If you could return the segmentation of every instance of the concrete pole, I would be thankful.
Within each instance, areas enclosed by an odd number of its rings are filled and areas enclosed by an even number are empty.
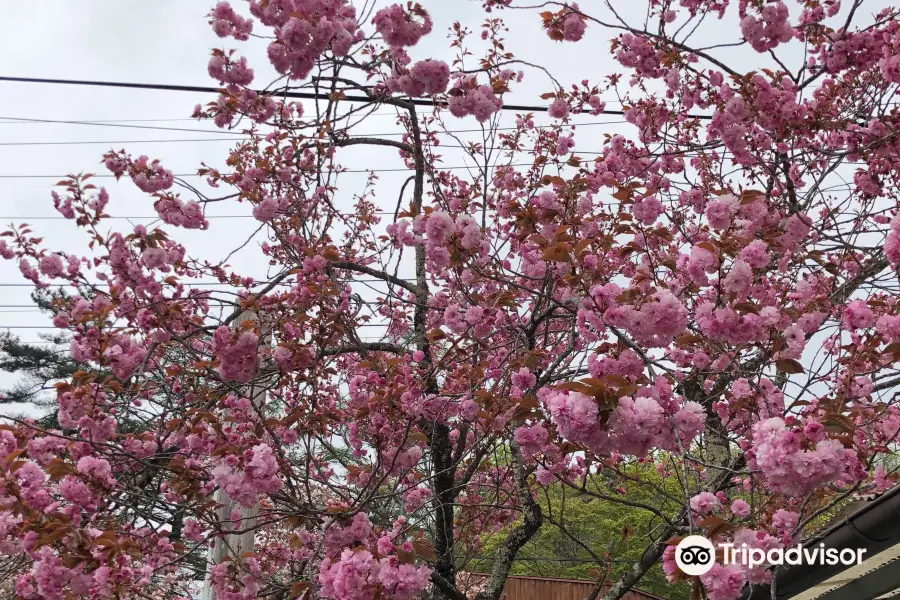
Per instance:
[[[217,516],[220,523],[228,523],[222,529],[233,528],[235,524],[231,520],[231,513],[236,510],[240,513],[241,522],[239,528],[241,530],[251,529],[239,534],[229,534],[214,540],[214,544],[208,549],[207,560],[207,574],[205,578],[201,600],[215,600],[215,593],[212,587],[208,569],[221,562],[227,557],[234,559],[239,558],[242,553],[254,551],[255,534],[252,528],[255,523],[259,513],[259,505],[244,507],[231,500],[223,489],[219,489],[215,492],[214,499],[218,506],[217,511]],[[266,394],[265,389],[261,386],[254,386],[251,400],[256,407],[261,409],[265,402]],[[234,322],[234,328],[239,329],[242,323],[251,320],[258,320],[257,315],[252,311],[244,311]],[[266,344],[266,337],[261,330],[260,334]]]

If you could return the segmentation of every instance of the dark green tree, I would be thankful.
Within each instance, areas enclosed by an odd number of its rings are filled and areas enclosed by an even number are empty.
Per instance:
[[[559,482],[552,483],[537,494],[544,515],[545,525],[522,549],[513,566],[511,575],[575,579],[599,582],[613,583],[638,560],[649,542],[654,539],[663,523],[654,510],[664,514],[672,502],[666,495],[678,493],[674,482],[665,480],[650,466],[635,461],[621,466],[616,471],[643,483],[616,489],[610,488],[609,483],[614,479],[605,477],[603,472],[590,476],[579,490]],[[640,583],[640,589],[671,600],[686,600],[691,597],[689,585],[668,583],[660,565],[656,565],[645,574]],[[483,557],[492,557],[496,546],[505,537],[502,531],[485,541]],[[466,568],[478,573],[480,560],[476,558]]]
[[[65,333],[41,334],[42,343],[25,343],[17,335],[7,332],[0,334],[0,372],[18,375],[19,379],[9,388],[0,390],[0,404],[25,403],[44,409],[45,414],[38,423],[44,428],[58,428],[55,407],[55,395],[52,391],[53,382],[67,379],[78,370],[76,363],[72,360],[67,346],[70,339]],[[55,316],[60,305],[69,297],[63,289],[51,290],[40,290],[33,292],[32,298],[38,308],[49,316]]]

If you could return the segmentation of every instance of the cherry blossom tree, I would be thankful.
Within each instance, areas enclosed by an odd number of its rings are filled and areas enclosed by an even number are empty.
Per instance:
[[[264,597],[351,600],[465,599],[459,575],[482,549],[482,538],[503,531],[475,600],[497,600],[520,550],[543,527],[565,528],[535,500],[544,485],[645,510],[659,525],[640,560],[595,597],[617,600],[660,562],[671,580],[688,580],[699,598],[733,600],[746,585],[768,585],[771,569],[716,565],[707,575],[688,579],[674,564],[672,542],[691,532],[766,548],[795,544],[811,522],[857,492],[885,489],[897,476],[876,465],[893,447],[900,425],[896,396],[900,347],[897,92],[900,81],[900,16],[895,8],[869,11],[862,1],[649,0],[641,20],[631,23],[611,0],[583,9],[574,3],[486,0],[480,39],[460,24],[434,23],[425,6],[412,2],[381,7],[342,0],[254,0],[214,6],[208,22],[226,46],[213,51],[208,70],[222,92],[193,116],[247,132],[218,168],[204,165],[198,170],[215,196],[174,175],[161,161],[110,149],[103,166],[145,192],[165,226],[108,232],[109,192],[82,174],[63,181],[51,198],[56,209],[88,235],[85,256],[56,251],[26,225],[4,232],[0,252],[39,288],[62,282],[90,292],[59,301],[53,324],[68,333],[79,372],[56,385],[59,430],[18,419],[0,427],[0,547],[17,595],[24,598],[188,598],[205,579],[217,600]],[[246,203],[268,236],[259,251],[271,274],[263,279],[194,257],[177,239],[179,229],[205,230],[212,244],[223,243],[204,214],[210,203]],[[608,51],[590,43],[592,34],[608,41],[619,69],[596,81],[560,82],[552,67],[518,59],[505,49],[504,13],[516,9],[542,24],[549,43],[581,44],[585,54]],[[411,175],[398,189],[386,189],[373,173],[352,201],[341,191],[342,157],[352,145],[397,153]],[[519,110],[514,129],[499,128],[504,103],[526,76],[546,81],[547,127],[535,127],[536,111]],[[484,143],[459,143],[476,166],[464,173],[444,167],[440,146],[461,122],[478,127]],[[240,44],[260,39],[279,78],[262,91]],[[619,111],[632,127],[629,134],[589,135],[577,118]],[[367,135],[358,130],[376,108],[395,111],[402,138]],[[450,30],[447,55],[411,58],[421,38]],[[207,548],[249,536],[253,544],[207,565]],[[734,27],[735,39],[709,45],[698,32],[709,22]],[[652,490],[660,502],[635,502],[624,489]],[[668,484],[641,475],[649,464]],[[237,290],[201,284],[213,277]],[[384,325],[375,341],[365,326]]]

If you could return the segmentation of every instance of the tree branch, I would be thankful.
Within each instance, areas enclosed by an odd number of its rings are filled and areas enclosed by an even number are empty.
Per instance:
[[[381,351],[384,352],[391,352],[397,354],[403,354],[408,351],[404,348],[395,344],[384,342],[363,342],[359,344],[329,348],[324,348],[319,351],[319,357],[334,356],[351,353],[361,353]]]
[[[529,488],[521,454],[518,445],[514,442],[510,442],[511,461],[513,468],[515,486],[518,497],[524,508],[524,522],[516,527],[506,538],[498,551],[487,588],[476,595],[475,600],[498,600],[502,593],[514,560],[518,552],[533,536],[543,524],[543,514],[540,506],[534,501]]]
[[[348,261],[329,261],[329,268],[343,269],[362,273],[392,283],[409,291],[417,296],[421,293],[421,289],[416,285],[397,277],[372,268]]]

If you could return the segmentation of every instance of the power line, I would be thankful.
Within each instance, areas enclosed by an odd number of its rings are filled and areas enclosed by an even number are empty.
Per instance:
[[[102,141],[60,141],[38,142],[0,142],[0,147],[45,146],[78,145],[107,145],[128,144],[151,143],[178,143],[201,142],[211,142],[234,141],[233,139],[225,138],[197,138],[195,139],[160,139],[138,140]]]
[[[158,84],[123,82],[57,79],[0,76],[0,81],[63,85],[87,86],[134,89],[204,93],[220,93],[222,88],[203,86],[188,86],[168,84]],[[281,91],[276,94],[280,97],[317,100],[326,100],[330,98],[329,94],[322,94],[311,92]],[[501,110],[516,110],[532,112],[547,112],[548,106],[509,105],[504,104]],[[344,95],[341,100],[352,102],[370,103],[377,102],[377,98],[355,95]],[[432,106],[445,103],[436,99],[431,100],[412,98],[403,101],[418,106]],[[263,90],[257,90],[256,93],[262,95],[275,95]],[[624,111],[603,111],[609,114],[624,114]]]
[[[53,215],[51,216],[20,216],[12,215],[10,216],[0,217],[0,219],[18,219],[41,220],[73,220],[62,216]],[[160,219],[159,215],[145,215],[141,216],[107,216],[106,219]],[[245,218],[256,218],[251,215],[205,215],[205,219]],[[378,210],[371,213],[377,215],[393,215],[395,211]],[[338,212],[339,216],[346,216],[348,217],[355,216],[359,213],[353,212]]]
[[[246,133],[234,131],[218,129],[214,130],[190,128],[141,125],[109,122],[83,121],[12,117],[0,117],[2,119],[13,122],[34,123],[43,123],[82,125],[136,129],[168,131],[179,131],[211,134],[228,135],[235,135],[246,136]]]
[[[13,216],[0,217],[0,220],[10,219],[47,220],[74,220],[61,216],[21,216],[11,215]],[[109,216],[104,218],[117,220],[132,219],[138,220],[143,219],[156,220],[160,219],[160,215],[145,215],[141,216]],[[238,218],[243,219],[256,218],[252,215],[205,215],[205,219],[231,219]],[[369,214],[384,215],[391,215],[396,214],[392,211],[374,211]],[[342,216],[357,216],[358,213],[348,213],[336,213]]]
[[[0,147],[55,146],[68,145],[108,145],[154,143],[182,143],[236,141],[236,138],[174,138],[170,139],[122,140],[97,141],[91,140],[28,142],[0,142]],[[609,120],[574,124],[578,127],[595,125],[626,124],[626,120]],[[432,149],[452,148],[457,149],[469,150],[473,146],[453,143],[441,143],[432,147]],[[508,152],[514,149],[504,146],[481,147],[481,152]],[[443,135],[454,133],[465,133],[480,132],[481,130],[461,130],[432,131],[432,133]],[[603,156],[605,152],[579,150],[575,149],[573,155]],[[723,158],[733,158],[733,153],[726,149],[715,149],[705,153],[715,152]],[[366,134],[366,137],[387,137],[405,134],[398,132],[385,132],[381,133]],[[678,153],[678,157],[691,158],[702,156],[699,151]],[[864,165],[866,161],[844,161],[841,165]],[[498,131],[518,129],[514,127],[497,128]],[[532,150],[516,150],[516,152],[528,154]],[[534,129],[545,129],[552,126],[535,126]]]
[[[186,122],[196,122],[205,120],[194,117],[182,117],[180,118],[156,118],[134,119],[78,119],[72,124],[114,124],[123,123]],[[389,111],[367,110],[364,112],[361,111],[338,114],[332,118],[340,120],[355,118],[386,117],[396,117],[400,115],[397,110]],[[14,117],[0,117],[0,125],[39,124],[51,124],[55,122],[54,120],[31,122],[27,121],[21,121]]]
[[[46,119],[19,117],[8,117],[0,116],[0,124],[59,124],[99,126],[149,130],[194,132],[212,134],[247,135],[243,132],[218,129],[211,130],[177,127],[171,127],[128,124],[133,122],[178,121],[200,121],[200,119],[191,118],[183,119],[145,119],[123,120],[80,120]],[[370,113],[363,115],[367,118],[373,116],[389,116],[396,115],[396,113]],[[353,115],[339,115],[339,119],[348,118]]]
[[[188,121],[198,121],[194,118],[189,118],[182,117],[178,118],[156,118],[134,119],[106,119],[84,120],[80,121],[84,123],[130,123],[135,122],[139,123],[146,122],[165,122]],[[9,122],[0,120],[0,125],[14,125],[18,123],[13,121]],[[0,117],[0,119],[4,119],[4,117]]]
[[[8,219],[33,221],[40,220],[61,220],[74,221],[74,219],[69,219],[62,216],[17,216],[14,215],[6,217],[0,217],[0,221]],[[143,216],[107,216],[104,220],[112,219],[113,220],[160,220],[160,215],[145,215]],[[206,215],[206,219],[247,219],[256,218],[252,215],[213,215],[215,216]]]
[[[63,85],[87,86],[134,89],[169,91],[211,93],[220,93],[222,88],[203,86],[188,86],[168,84],[158,84],[123,82],[16,77],[0,76],[0,81]],[[280,91],[276,94],[263,90],[255,90],[258,95],[274,95],[279,97],[320,100],[330,99],[330,95],[311,92]],[[513,110],[529,112],[548,112],[549,106],[503,104],[500,110]],[[434,99],[404,98],[403,101],[417,106],[425,106],[432,107],[445,104],[444,100]],[[378,102],[378,98],[354,95],[345,95],[340,99],[345,101],[367,103]],[[688,118],[695,118],[707,120],[712,119],[711,115],[688,114]],[[604,114],[625,115],[623,110],[605,110],[598,112]]]
[[[240,141],[236,138],[172,138],[170,139],[121,140],[100,141],[88,140],[31,142],[0,142],[0,147],[52,146],[75,145],[108,145],[154,143],[186,143],[207,142]],[[37,122],[94,125],[114,125],[117,121],[78,121],[42,120]],[[629,123],[621,118],[616,120],[596,121],[570,124],[576,127],[623,124]],[[428,132],[437,135],[445,135],[461,133],[482,133],[483,129],[461,129],[457,130],[440,130]],[[433,145],[433,149],[452,148],[468,150],[472,146],[453,143],[442,143]],[[718,153],[722,158],[732,158],[734,153],[722,147],[703,152],[704,154]],[[393,132],[365,133],[365,137],[389,137],[406,135],[406,132]],[[507,152],[514,149],[504,146],[483,147],[482,152]],[[576,150],[573,155],[602,156],[605,152]],[[677,155],[687,158],[700,157],[702,152],[681,152]],[[864,165],[866,161],[844,161],[841,165]],[[518,130],[518,127],[498,127],[492,131],[509,131]],[[536,125],[530,129],[550,129],[554,125]],[[0,119],[20,119],[16,117],[0,117]],[[529,149],[516,152],[529,153]],[[22,118],[29,123],[35,120]],[[247,136],[243,139],[250,141],[251,137]],[[209,133],[204,130],[190,130]],[[154,126],[147,129],[156,129]],[[211,133],[222,133],[214,131]]]
[[[15,147],[26,146],[88,145],[108,145],[154,143],[179,143],[236,141],[234,138],[173,138],[171,139],[121,140],[100,141],[94,140],[56,141],[30,142],[0,142],[0,147],[5,146]],[[626,120],[610,120],[577,124],[578,128],[586,125],[613,124],[626,124]],[[447,143],[441,143],[434,146],[434,148],[454,148],[469,149],[470,145]],[[440,134],[465,133],[479,132],[482,130],[468,129],[470,130],[456,130],[434,131],[431,133]],[[398,135],[398,132],[387,132],[383,133],[365,134],[366,137],[382,137]],[[484,147],[483,151],[508,151],[512,148],[503,146]],[[603,154],[600,152],[589,152],[585,151],[575,153],[596,155]],[[550,126],[535,126],[534,129],[544,129]],[[517,128],[511,127],[509,128],[500,128],[497,130],[513,130]]]
[[[212,307],[233,307],[238,304],[235,302],[227,302],[215,299],[206,299],[205,303]],[[43,312],[44,309],[35,304],[0,304],[0,308],[28,308]],[[167,301],[176,302],[180,302],[197,301],[201,299],[190,298],[170,299]],[[370,305],[381,304],[374,301],[363,301],[362,304]],[[159,304],[164,303],[163,301],[157,301],[150,304]]]
[[[0,308],[28,308],[35,309],[42,312],[44,310],[35,304],[0,304]],[[235,304],[212,300],[208,300],[205,302],[211,306],[233,306]],[[186,298],[175,300],[178,301],[192,301],[197,299]]]
[[[331,172],[338,174],[345,173],[396,172],[408,172],[416,169],[409,167],[397,168],[365,169],[345,169],[339,170],[335,169]],[[65,179],[69,175],[0,175],[0,179]],[[480,169],[482,165],[461,165],[457,166],[436,168],[435,171],[452,170]],[[533,166],[533,163],[515,163],[511,164],[489,165],[486,167],[493,169],[497,168],[514,167]],[[187,173],[183,174],[174,174],[173,177],[185,178],[208,177],[209,175],[200,175],[196,173]],[[94,174],[92,178],[115,178],[114,174]]]
[[[75,287],[78,285],[83,285],[93,287],[109,287],[111,284],[107,282],[87,282],[75,284],[69,283],[63,284],[53,283],[49,284],[45,284],[45,287]],[[222,286],[245,287],[223,282],[185,282],[181,285],[192,286]],[[0,287],[36,287],[34,283],[0,283]],[[251,285],[265,285],[265,282],[255,282]],[[186,298],[178,300],[191,300],[190,298]]]
[[[0,330],[27,329],[40,329],[44,330],[51,329],[60,329],[51,324],[46,325],[0,325]],[[389,327],[390,323],[363,323],[352,326],[355,328]],[[116,327],[106,328],[109,329],[113,329],[117,330],[132,329],[132,327],[118,326]],[[65,331],[70,331],[67,329],[61,329]]]
[[[67,342],[58,342],[43,340],[18,340],[18,343],[30,345],[63,345]],[[359,339],[365,342],[381,341],[385,339],[385,336],[360,336]],[[68,330],[60,330],[64,332]]]
[[[70,283],[56,283],[44,284],[44,287],[74,287],[81,285],[95,287],[110,287],[110,282],[80,282],[76,284]],[[189,287],[196,286],[217,286],[248,287],[243,285],[238,285],[226,282],[189,282],[178,282],[178,284]],[[355,279],[339,280],[343,283],[390,283],[380,278],[373,278],[371,279]],[[20,283],[0,283],[0,287],[36,287],[34,283]],[[258,286],[269,285],[269,281],[254,281],[251,286]],[[415,282],[416,278],[406,278],[398,277],[398,279],[410,282]],[[194,300],[191,298],[183,298],[179,299],[171,299],[174,301],[185,301]],[[278,285],[284,286],[293,285],[291,282],[280,282]]]
[[[32,221],[39,220],[73,220],[62,216],[25,216],[9,215],[11,216],[0,217],[0,222],[7,219]],[[133,216],[108,216],[104,218],[107,220],[160,220],[159,215],[137,215]],[[840,184],[819,188],[819,192],[826,192],[840,190],[849,190],[854,188],[855,184],[848,183],[846,184]],[[247,219],[256,218],[252,215],[205,215],[206,220],[215,219]],[[613,201],[609,202],[594,202],[592,206],[617,206],[621,205],[621,201]],[[681,204],[680,200],[676,199],[660,199],[661,204]],[[379,215],[394,215],[395,211],[382,211],[374,211],[370,214]],[[356,216],[359,213],[345,212],[339,212],[338,215],[348,217]]]
[[[125,123],[164,122],[195,122],[199,119],[194,118],[178,117],[170,118],[142,118],[136,119],[132,118],[128,119],[80,119],[79,121],[85,123]],[[369,117],[377,115],[380,116],[397,116],[397,110],[384,112],[366,112],[364,116]],[[603,101],[607,104],[622,104],[621,100],[611,99]],[[0,119],[0,125],[15,125],[15,122],[5,122]],[[363,116],[363,115],[356,113],[342,116]]]
[[[227,302],[213,298],[208,298],[204,299],[193,297],[185,298],[171,298],[152,302],[150,305],[170,303],[177,303],[205,301],[208,306],[218,308],[239,306],[237,302]],[[31,312],[38,312],[43,313],[46,309],[35,304],[0,304],[0,308],[12,308],[31,309],[29,310],[0,310],[0,312],[20,313]],[[363,305],[381,305],[382,302],[359,300],[356,302]],[[383,281],[382,280],[353,280],[348,282],[353,283],[369,281]],[[404,279],[404,281],[416,281],[413,279]]]
[[[95,126],[121,127],[168,131],[172,130],[202,133],[213,133],[243,136],[248,139],[247,134],[243,132],[181,128],[175,128],[152,126],[122,125],[115,121],[56,120],[19,117],[8,117],[0,116],[0,119],[5,119],[9,121],[31,124],[67,124]],[[472,129],[432,130],[427,132],[441,135],[461,133],[482,133],[484,128],[470,128]],[[570,123],[569,125],[580,127],[595,125],[623,124],[628,122],[622,119],[603,121],[590,121],[582,123]],[[386,137],[407,135],[407,132],[395,132],[365,133],[367,137]],[[511,131],[519,129],[518,127],[496,127],[491,131]],[[538,125],[531,129],[545,129],[553,127],[553,125]]]

